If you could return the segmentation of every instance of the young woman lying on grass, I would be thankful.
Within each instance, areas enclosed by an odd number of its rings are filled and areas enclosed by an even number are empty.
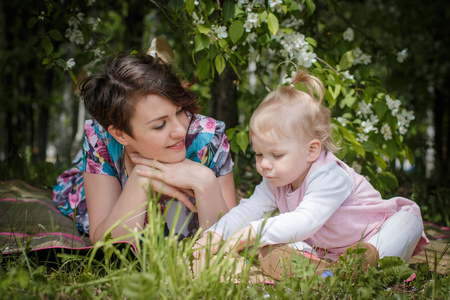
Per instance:
[[[181,238],[193,235],[199,227],[206,228],[218,220],[219,216],[236,205],[234,182],[232,171],[233,164],[223,122],[198,114],[200,109],[196,98],[174,72],[171,66],[159,58],[144,54],[119,54],[108,62],[102,72],[88,77],[80,85],[81,95],[87,110],[94,119],[86,121],[83,147],[74,160],[71,168],[59,177],[53,191],[53,199],[57,207],[64,215],[74,218],[80,231],[88,234],[93,244],[97,241],[118,221],[122,221],[111,231],[114,238],[128,233],[130,229],[143,228],[146,224],[147,193],[145,188],[150,184],[152,189],[165,195],[159,200],[163,210],[172,197],[177,199],[182,208],[176,230]],[[172,204],[167,213],[166,229],[170,231],[177,205]],[[181,227],[187,220],[187,226]]]

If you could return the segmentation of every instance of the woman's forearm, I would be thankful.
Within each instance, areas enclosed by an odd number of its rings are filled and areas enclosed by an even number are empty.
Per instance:
[[[208,229],[212,225],[222,216],[229,211],[229,209],[223,195],[220,183],[218,179],[210,169],[204,168],[196,179],[194,186],[194,190],[199,220],[200,227],[204,230]]]

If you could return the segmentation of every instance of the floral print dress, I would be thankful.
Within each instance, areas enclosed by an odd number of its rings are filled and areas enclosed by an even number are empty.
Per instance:
[[[81,233],[89,234],[89,221],[83,182],[83,172],[117,177],[123,189],[128,178],[124,162],[124,146],[119,143],[94,119],[85,121],[85,136],[82,149],[78,153],[72,162],[71,167],[59,176],[56,184],[53,188],[53,201],[62,214],[75,219],[76,224]],[[233,163],[230,152],[230,146],[225,133],[225,124],[212,118],[200,115],[190,116],[192,120],[187,133],[185,143],[187,151],[185,157],[209,167],[217,177],[222,176],[232,171]],[[194,235],[198,227],[198,219],[197,214],[193,214],[179,201],[182,209],[177,224],[181,224],[175,229],[181,238]],[[176,205],[171,205],[167,213],[166,226],[167,231],[171,229],[172,222],[171,218],[174,214]],[[170,200],[167,196],[159,201],[163,211]],[[187,221],[187,226],[180,228],[179,227]]]

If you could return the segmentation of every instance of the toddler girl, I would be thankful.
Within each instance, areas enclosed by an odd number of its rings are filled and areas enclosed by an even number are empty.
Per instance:
[[[229,240],[228,248],[242,249],[248,241],[252,245],[258,233],[261,246],[272,245],[261,250],[262,266],[266,273],[278,279],[283,271],[272,262],[282,256],[294,253],[305,255],[319,266],[326,267],[348,248],[362,247],[367,249],[366,258],[374,254],[372,261],[385,256],[398,256],[407,261],[414,255],[420,252],[428,242],[423,230],[420,208],[413,201],[400,197],[384,200],[369,182],[333,154],[337,147],[333,144],[329,110],[321,104],[324,93],[324,87],[320,80],[304,72],[299,72],[290,86],[281,87],[268,95],[255,111],[250,120],[250,137],[256,158],[256,168],[264,178],[250,198],[241,200],[240,204],[231,210],[205,233],[196,245],[195,257],[205,257],[204,245],[211,239],[211,251],[217,251],[217,244],[221,239]],[[308,93],[300,91],[292,86],[302,82],[308,89]],[[279,215],[266,218],[278,208]]]

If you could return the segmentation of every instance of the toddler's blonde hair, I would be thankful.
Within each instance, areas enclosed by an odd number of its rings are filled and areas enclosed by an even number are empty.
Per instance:
[[[293,135],[301,141],[309,141],[313,139],[317,139],[321,142],[322,148],[335,153],[338,150],[334,143],[332,138],[331,113],[329,109],[322,105],[322,101],[325,91],[323,84],[319,79],[309,74],[305,70],[300,70],[293,80],[291,86],[283,86],[268,94],[254,112],[250,120],[250,139],[255,135],[261,138],[269,138],[271,130],[288,138],[292,138]],[[308,93],[298,90],[294,86],[301,82],[306,86]]]

